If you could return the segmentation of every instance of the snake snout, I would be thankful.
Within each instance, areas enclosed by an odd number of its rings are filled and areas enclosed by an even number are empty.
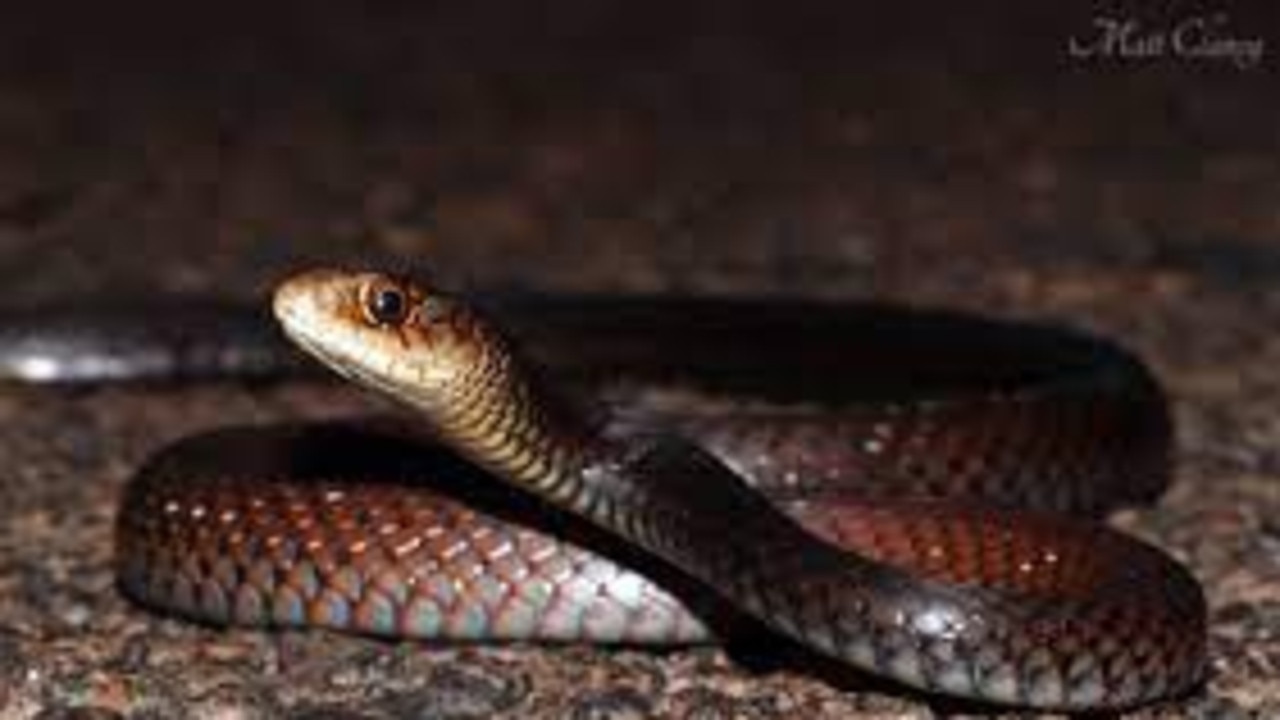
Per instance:
[[[280,283],[275,290],[273,298],[273,312],[277,319],[288,328],[297,325],[316,322],[321,315],[334,312],[337,307],[336,298],[332,288],[338,286],[341,277],[338,272],[330,270],[314,270],[293,276]]]
[[[287,336],[308,351],[324,360],[333,357],[350,355],[358,351],[363,341],[362,323],[352,321],[353,315],[358,313],[357,284],[351,274],[330,270],[316,270],[297,275],[287,279],[278,285],[273,298],[273,312]]]

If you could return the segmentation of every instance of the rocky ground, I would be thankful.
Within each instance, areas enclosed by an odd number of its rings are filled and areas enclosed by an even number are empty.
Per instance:
[[[1157,507],[1125,512],[1114,521],[1185,561],[1205,586],[1211,605],[1212,680],[1196,695],[1133,717],[1280,717],[1280,161],[1280,104],[1274,91],[1280,39],[1261,14],[1241,8],[1213,21],[1220,35],[1265,43],[1258,62],[1164,52],[1145,58],[1071,51],[1096,34],[1096,12],[975,9],[962,19],[895,7],[889,15],[788,5],[746,13],[735,4],[629,6],[581,0],[547,11],[492,1],[359,12],[279,6],[142,7],[70,13],[46,6],[0,28],[0,276],[9,306],[167,292],[256,298],[288,270],[320,263],[362,263],[426,271],[456,286],[548,291],[592,290],[878,298],[1064,321],[1119,337],[1153,363],[1176,403],[1180,448],[1177,483]],[[367,402],[337,387],[309,384],[0,392],[0,715],[5,718],[778,717],[932,717],[950,711],[907,696],[831,686],[795,671],[747,669],[713,648],[662,653],[566,648],[395,645],[318,633],[218,632],[156,617],[126,603],[112,587],[110,531],[121,487],[142,459],[165,441],[223,423],[341,414]],[[1137,15],[1156,34],[1189,16]]]

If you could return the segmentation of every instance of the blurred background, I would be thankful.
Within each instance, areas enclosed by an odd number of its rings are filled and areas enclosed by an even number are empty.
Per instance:
[[[1123,8],[1075,3],[1013,8],[994,2],[942,13],[923,4],[790,3],[750,9],[733,2],[481,2],[310,5],[306,3],[128,3],[101,8],[31,6],[4,23],[0,45],[0,282],[18,297],[116,291],[120,287],[241,294],[262,291],[287,268],[335,261],[424,268],[461,283],[542,288],[853,294],[909,288],[937,271],[968,278],[1011,266],[1041,270],[1142,267],[1250,280],[1277,270],[1277,114],[1273,25],[1257,11],[1233,7]],[[1174,34],[1196,21],[1216,54],[1204,58],[1172,48]]]
[[[1280,417],[1280,291],[1280,27],[1265,3],[964,3],[748,3],[592,0],[371,3],[232,2],[32,3],[0,19],[0,281],[7,306],[179,293],[255,300],[290,270],[327,263],[427,272],[460,289],[874,297],[1068,321],[1119,337],[1150,360],[1176,398],[1182,450],[1179,481],[1159,509],[1121,515],[1117,522],[1187,561],[1211,594],[1215,676],[1203,694],[1143,716],[1236,717],[1280,715]],[[109,531],[122,482],[159,442],[231,420],[264,420],[354,403],[272,389],[217,388],[170,392],[0,395],[0,459],[0,715],[7,717],[934,717],[917,699],[835,688],[797,672],[753,673],[712,650],[679,653],[401,648],[316,635],[222,634],[155,619],[125,604],[112,590]]]

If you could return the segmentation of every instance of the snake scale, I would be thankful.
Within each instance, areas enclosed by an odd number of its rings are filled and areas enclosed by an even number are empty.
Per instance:
[[[392,637],[566,641],[656,644],[701,642],[722,631],[721,614],[744,616],[836,663],[921,690],[997,704],[1075,710],[1129,707],[1185,693],[1206,673],[1205,604],[1200,587],[1182,566],[1154,548],[1106,527],[1099,516],[1115,507],[1155,500],[1167,482],[1171,429],[1164,394],[1141,362],[1109,341],[1066,329],[938,312],[797,302],[627,299],[482,307],[406,279],[377,273],[324,270],[300,274],[279,285],[273,307],[285,333],[301,349],[350,381],[412,409],[412,421],[229,428],[182,440],[156,454],[131,483],[118,521],[117,558],[123,591],[143,604],[207,623],[323,627]],[[207,351],[199,338],[203,321],[155,341],[146,334],[66,332],[71,344],[0,336],[0,365],[55,380],[59,371],[126,377],[142,357],[149,373],[272,366],[255,352]],[[134,341],[185,348],[186,365],[153,348],[131,354]],[[115,345],[115,362],[88,360],[106,337]],[[72,347],[79,364],[58,364]]]

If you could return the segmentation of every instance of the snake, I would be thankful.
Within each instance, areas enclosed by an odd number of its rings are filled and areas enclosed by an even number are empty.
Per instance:
[[[999,706],[1088,711],[1129,708],[1187,694],[1207,673],[1205,599],[1194,577],[1169,555],[1104,523],[1109,510],[1156,500],[1169,482],[1172,426],[1165,395],[1153,374],[1134,354],[1099,336],[1059,326],[934,310],[821,302],[618,298],[560,302],[523,299],[490,305],[394,274],[326,269],[292,275],[278,286],[271,306],[285,337],[314,361],[400,410],[368,421],[229,427],[185,438],[156,452],[130,480],[118,517],[115,558],[122,592],[144,606],[207,624],[327,628],[389,638],[662,645],[708,642],[754,626],[853,678],[881,678],[908,689]],[[0,340],[0,374],[44,380],[210,373],[227,365],[249,374],[276,367],[272,351],[217,349],[231,329],[207,321],[226,314],[202,308],[182,327],[154,331],[123,314],[57,322],[61,332],[43,336],[10,324]]]

